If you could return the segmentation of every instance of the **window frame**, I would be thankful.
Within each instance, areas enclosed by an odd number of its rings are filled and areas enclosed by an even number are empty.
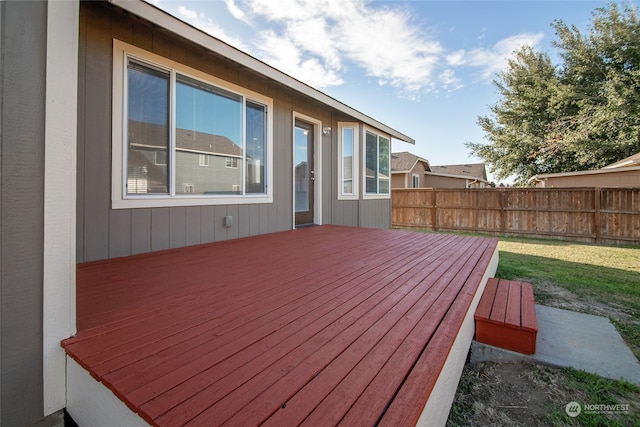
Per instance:
[[[362,169],[361,173],[362,185],[363,199],[391,199],[391,155],[392,149],[391,145],[392,143],[390,135],[365,125],[362,132],[362,147],[361,151],[362,155]],[[389,191],[386,193],[379,193],[379,178],[377,178],[377,193],[372,193],[368,192],[366,187],[367,183],[366,178],[367,169],[366,160],[366,137],[367,133],[375,135],[377,140],[377,172],[379,175],[380,166],[379,158],[380,160],[379,142],[380,136],[389,140],[389,159],[388,164],[389,176],[388,178],[389,182]]]
[[[112,209],[184,206],[273,203],[273,100],[263,95],[132,45],[113,39],[112,129]],[[236,94],[243,98],[242,119],[243,124],[242,137],[243,156],[246,156],[246,112],[248,102],[265,106],[265,152],[265,193],[256,194],[226,195],[192,194],[176,194],[175,173],[176,149],[175,145],[176,89],[176,78],[177,74],[198,80]],[[170,150],[167,157],[170,170],[168,194],[127,194],[125,185],[127,181],[127,65],[129,59],[170,72],[171,76],[170,87]],[[246,163],[243,159],[243,186],[246,179]]]
[[[359,196],[359,138],[360,134],[359,129],[360,127],[358,122],[338,122],[338,196],[338,200],[357,200]],[[344,193],[344,158],[343,154],[344,142],[344,135],[343,130],[349,128],[353,129],[352,166],[352,193]]]

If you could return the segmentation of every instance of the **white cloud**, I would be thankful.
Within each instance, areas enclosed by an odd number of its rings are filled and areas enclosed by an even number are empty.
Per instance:
[[[379,84],[389,84],[406,93],[430,90],[437,78],[434,74],[435,67],[443,50],[439,43],[425,36],[412,21],[410,12],[396,7],[373,7],[371,2],[363,0],[246,0],[240,3],[227,0],[234,7],[242,10],[255,22],[261,19],[269,23],[270,29],[260,33],[258,47],[264,59],[272,65],[314,86],[327,87],[343,83],[342,73],[347,62],[362,68],[368,76],[376,78]],[[314,66],[318,75],[314,77]]]
[[[325,88],[344,84],[347,70],[357,67],[380,85],[393,86],[401,96],[413,99],[419,98],[421,93],[444,90],[449,91],[457,90],[465,86],[457,73],[462,67],[477,71],[478,81],[492,80],[496,73],[504,69],[513,52],[525,44],[537,48],[543,37],[543,33],[522,33],[503,39],[490,47],[446,52],[439,41],[425,32],[412,18],[410,7],[389,3],[385,6],[370,0],[224,0],[228,12],[237,19],[251,26],[254,32],[253,47],[248,47],[240,40],[229,35],[209,17],[183,6],[177,7],[172,13],[208,33],[244,51],[252,54],[288,74],[314,87]],[[146,0],[155,3],[169,3],[162,0]],[[486,38],[484,29],[480,39]]]
[[[218,25],[210,18],[203,13],[199,13],[195,10],[189,9],[183,6],[180,6],[171,12],[179,18],[199,29],[237,48],[249,52],[248,47],[239,39],[229,35]],[[161,0],[153,0],[158,2]]]
[[[506,68],[510,59],[515,51],[526,45],[536,48],[541,42],[543,37],[543,33],[522,33],[500,40],[489,49],[481,48],[473,49],[469,51],[460,51],[454,52],[447,57],[447,61],[450,65],[475,67],[479,69],[479,79],[483,81],[490,80],[499,72]]]
[[[303,57],[303,53],[290,38],[278,36],[273,31],[267,31],[262,34],[260,39],[257,43],[258,48],[264,53],[264,60],[274,67],[312,86],[319,87],[327,87],[340,85],[345,83],[335,70],[331,69],[314,57]]]
[[[464,87],[460,79],[455,75],[455,71],[452,69],[445,69],[439,76],[439,81],[442,87],[449,92],[453,91],[458,90]]]
[[[446,57],[446,61],[448,65],[453,66],[460,66],[464,64],[465,62],[465,51],[463,50],[458,50],[447,55]]]

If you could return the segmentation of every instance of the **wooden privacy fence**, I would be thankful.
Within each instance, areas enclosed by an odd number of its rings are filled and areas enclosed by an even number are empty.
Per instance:
[[[640,245],[640,188],[510,188],[488,189],[392,189],[392,224],[396,227],[417,227],[435,231],[469,231],[495,234],[564,239],[599,243]]]

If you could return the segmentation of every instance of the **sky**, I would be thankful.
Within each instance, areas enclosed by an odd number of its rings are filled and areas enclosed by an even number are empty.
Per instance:
[[[409,151],[428,160],[433,165],[479,163],[483,160],[471,156],[465,142],[488,143],[482,130],[477,124],[478,117],[488,115],[490,107],[500,99],[493,82],[515,50],[526,44],[549,54],[557,65],[557,52],[552,44],[557,38],[551,25],[556,19],[575,26],[586,34],[591,24],[593,10],[607,5],[606,1],[454,1],[282,0],[147,0],[169,13],[327,94],[414,139],[415,146],[393,139],[393,152]]]

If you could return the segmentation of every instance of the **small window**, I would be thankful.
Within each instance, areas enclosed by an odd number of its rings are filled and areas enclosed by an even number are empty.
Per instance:
[[[338,199],[356,199],[358,195],[358,123],[339,123],[339,142],[340,146],[339,151],[339,180]]]
[[[226,158],[226,167],[228,168],[232,168],[237,169],[238,167],[238,165],[237,158],[228,158],[230,157]]]
[[[209,165],[209,158],[208,156],[204,154],[200,154],[199,157],[199,166],[204,167],[208,167]]]
[[[390,195],[390,138],[375,133],[371,131],[365,131],[365,190],[367,195]]]
[[[155,164],[158,165],[167,165],[167,155],[166,151],[156,151],[155,154]]]
[[[420,175],[418,175],[414,174],[413,176],[412,174],[412,188],[419,188],[420,186]]]

